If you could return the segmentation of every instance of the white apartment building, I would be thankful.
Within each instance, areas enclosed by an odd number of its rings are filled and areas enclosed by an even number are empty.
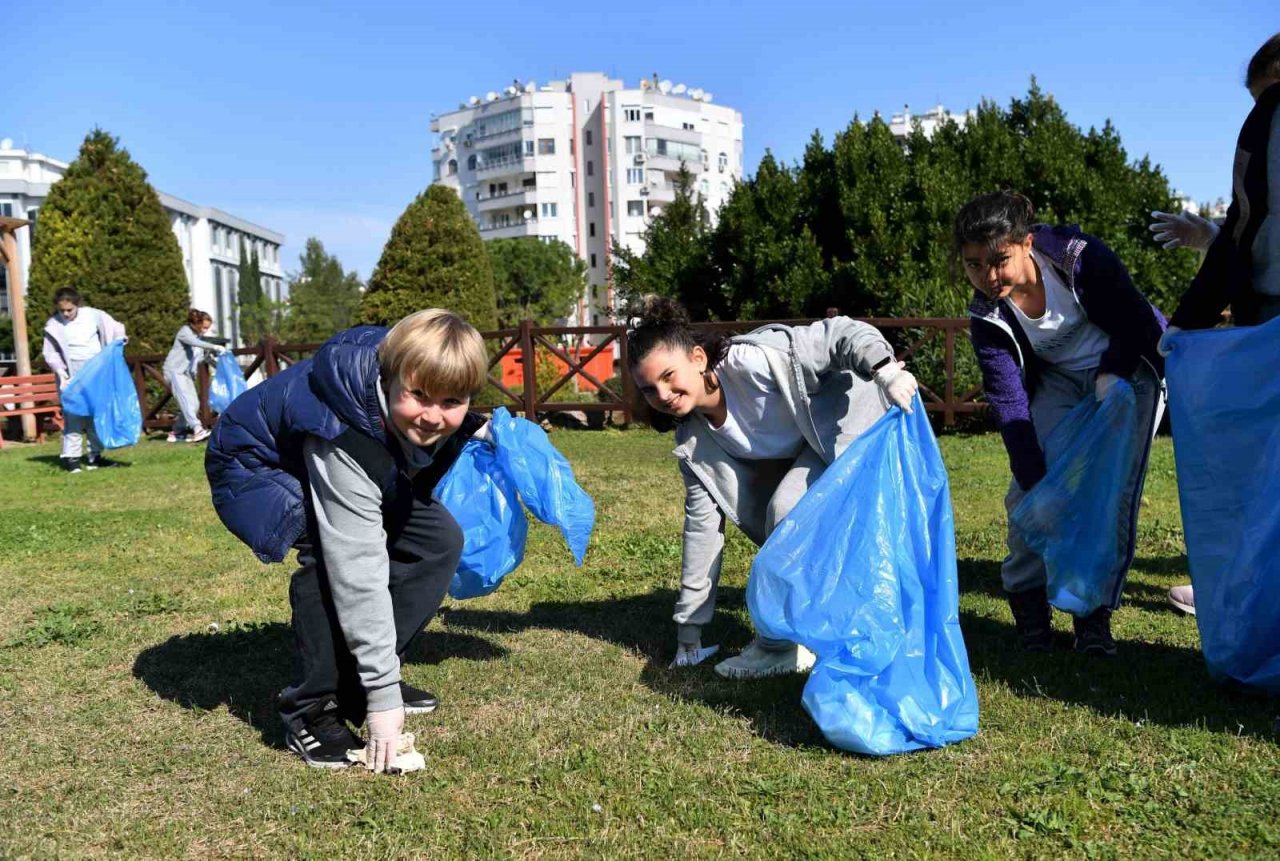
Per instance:
[[[943,105],[939,104],[922,114],[912,114],[908,105],[904,105],[902,113],[892,115],[888,124],[891,132],[899,142],[904,142],[910,136],[917,121],[921,124],[922,131],[926,137],[931,137],[937,129],[948,121],[953,121],[963,128],[969,119],[976,117],[976,111],[971,109],[963,113],[954,113],[946,110]]]
[[[432,151],[433,180],[457,191],[486,240],[524,236],[564,241],[587,263],[588,288],[568,322],[572,325],[607,324],[613,304],[609,264],[611,250],[619,243],[638,253],[643,251],[642,235],[649,220],[674,199],[676,175],[684,163],[713,218],[743,173],[742,116],[737,110],[712,103],[712,93],[653,77],[631,88],[600,73],[573,73],[569,78],[542,85],[518,83],[459,104],[458,109],[432,118],[431,131],[439,136]]]
[[[287,299],[287,287],[279,255],[285,236],[217,209],[199,206],[159,191],[158,196],[167,213],[182,254],[192,305],[215,316],[215,334],[240,344],[237,309],[238,266],[242,245],[248,255],[257,252],[263,290],[274,302]],[[38,241],[39,210],[52,184],[64,176],[68,164],[30,150],[15,148],[9,139],[0,140],[0,214],[26,219],[32,223],[16,232],[25,285],[27,281],[33,237]],[[9,314],[7,275],[0,266],[0,316]],[[28,309],[28,325],[41,326],[49,309]],[[184,321],[174,320],[175,333]]]

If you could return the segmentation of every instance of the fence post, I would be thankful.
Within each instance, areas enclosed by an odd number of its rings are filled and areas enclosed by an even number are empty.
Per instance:
[[[263,359],[263,370],[265,377],[270,378],[279,373],[275,347],[276,343],[274,337],[267,335],[258,343],[257,347]]]
[[[619,357],[620,361],[620,368],[619,375],[622,387],[622,396],[624,403],[623,413],[625,424],[630,425],[635,418],[632,414],[635,394],[634,389],[634,382],[629,369],[630,365],[629,356],[628,340],[625,326],[617,326],[617,338],[620,345]]]
[[[140,412],[144,419],[144,432],[145,430],[145,421],[147,414],[146,387],[142,371],[142,364],[141,359],[134,358],[130,363],[133,380],[135,387],[139,404]]]
[[[949,428],[955,425],[955,386],[954,382],[955,366],[955,350],[956,328],[948,322],[944,331],[945,344],[944,361],[945,382],[944,395],[944,426]]]
[[[534,344],[532,332],[533,320],[525,318],[520,324],[520,334],[526,418],[532,421],[536,421],[536,411],[538,394],[538,386],[536,376],[536,363],[534,353]]]
[[[197,376],[197,382],[200,422],[206,428],[211,428],[213,423],[213,415],[209,403],[209,391],[210,377],[208,363],[201,360],[198,365]]]

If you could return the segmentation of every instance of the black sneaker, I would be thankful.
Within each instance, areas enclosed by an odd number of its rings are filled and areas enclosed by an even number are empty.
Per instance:
[[[63,470],[69,474],[76,474],[81,472],[81,463],[80,458],[61,457],[60,460]]]
[[[95,457],[91,457],[86,460],[85,468],[89,470],[95,470],[101,468],[110,468],[123,466],[124,464],[118,461],[112,460],[104,456],[99,455]]]
[[[1023,650],[1029,652],[1047,652],[1051,650],[1053,637],[1051,621],[1051,608],[1048,602],[1045,587],[1015,593],[1006,593]]]
[[[309,767],[337,769],[347,767],[351,764],[346,755],[348,750],[363,748],[364,744],[338,715],[337,701],[330,699],[314,705],[300,716],[286,722],[286,744],[290,750],[299,755]]]
[[[425,714],[433,712],[439,705],[439,701],[435,694],[414,687],[402,681],[399,686],[406,714]]]
[[[1102,607],[1085,617],[1072,617],[1075,636],[1074,650],[1084,654],[1102,656],[1114,656],[1117,652],[1117,645],[1110,631],[1111,608]]]

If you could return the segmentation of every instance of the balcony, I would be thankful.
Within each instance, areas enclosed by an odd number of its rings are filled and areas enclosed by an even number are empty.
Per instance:
[[[680,171],[681,159],[677,157],[650,153],[646,155],[644,166],[650,171],[660,171],[674,175]],[[690,173],[699,174],[705,171],[706,167],[700,159],[684,161]]]
[[[652,205],[658,203],[670,203],[675,200],[676,192],[675,186],[672,184],[663,183],[646,185],[642,194],[647,201],[648,205]]]
[[[659,138],[694,145],[699,145],[703,142],[701,133],[695,129],[686,129],[660,124],[651,120],[644,120],[644,133],[646,138]]]
[[[534,156],[517,156],[508,158],[503,158],[477,165],[475,172],[476,177],[508,175],[534,171]]]
[[[487,240],[538,236],[538,219],[535,217],[514,223],[493,225],[483,224],[478,227],[483,239]]]
[[[519,188],[497,193],[479,198],[477,202],[477,211],[486,212],[513,207],[519,207],[526,204],[533,205],[537,202],[537,188]]]

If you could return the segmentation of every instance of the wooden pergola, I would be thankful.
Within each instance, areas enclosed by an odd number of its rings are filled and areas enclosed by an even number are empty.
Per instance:
[[[25,291],[16,235],[17,230],[30,224],[27,220],[6,216],[0,216],[0,260],[7,268],[8,293],[12,320],[17,370],[17,376],[31,375],[31,364],[25,312]],[[30,440],[36,436],[36,419],[34,415],[22,415],[21,420],[23,437]],[[31,405],[21,404],[25,408]]]

